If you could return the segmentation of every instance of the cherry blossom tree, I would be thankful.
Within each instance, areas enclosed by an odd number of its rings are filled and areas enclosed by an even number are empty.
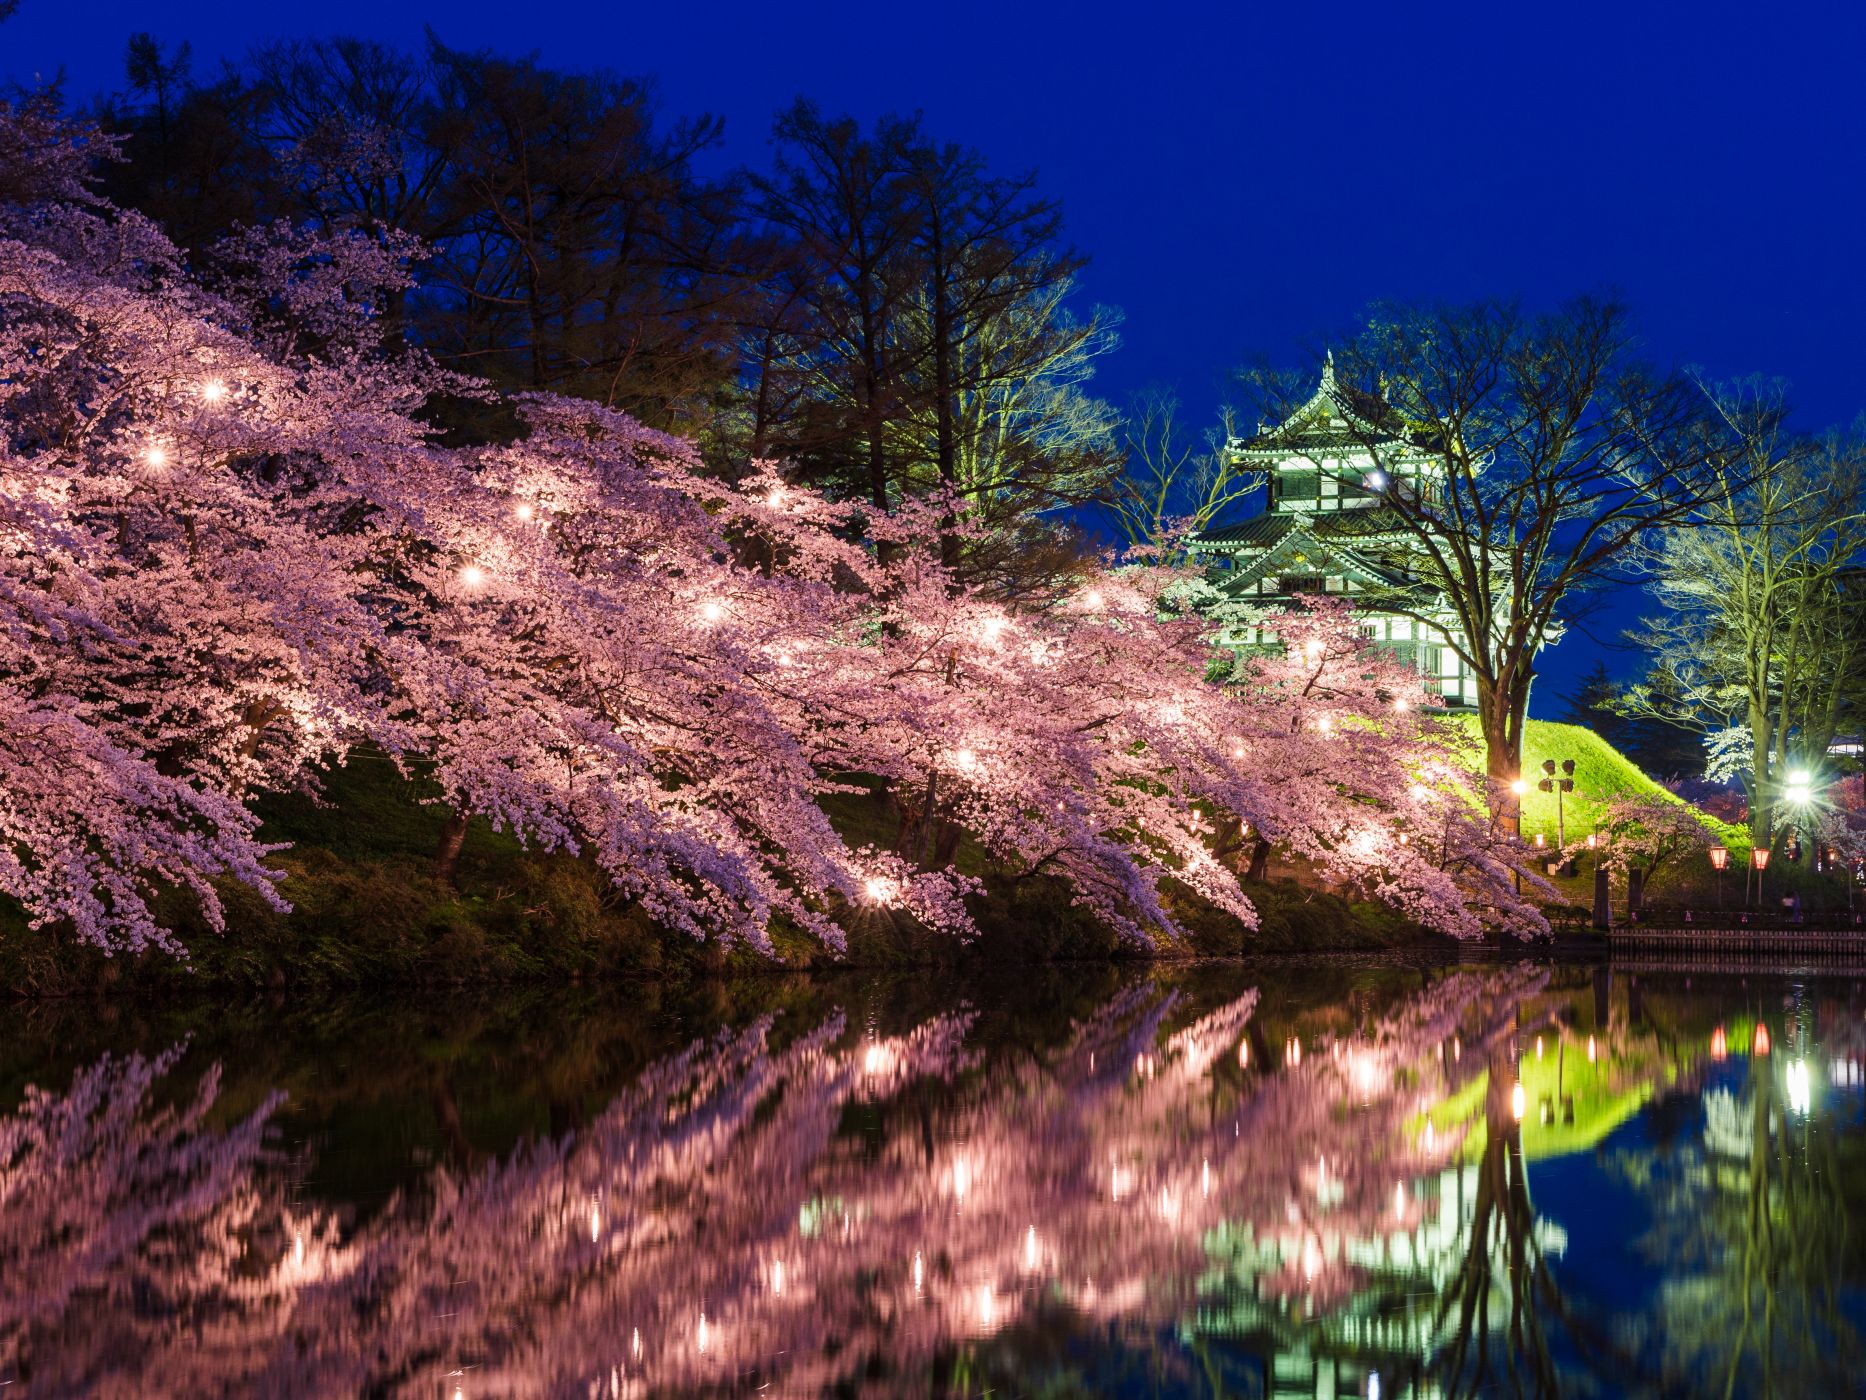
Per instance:
[[[333,421],[333,400],[384,390],[383,378],[340,366],[292,366],[266,361],[206,313],[228,311],[182,279],[174,252],[146,222],[77,199],[68,159],[83,143],[25,109],[0,111],[5,148],[59,173],[0,210],[0,353],[6,432],[0,443],[0,705],[8,720],[0,732],[0,888],[22,901],[39,922],[62,921],[103,947],[175,946],[146,905],[153,881],[192,890],[212,924],[221,917],[212,879],[231,874],[269,893],[273,879],[241,796],[255,781],[288,782],[309,755],[380,716],[354,663],[374,631],[353,590],[354,544],[335,531],[307,529],[333,502],[293,468],[294,459],[354,426],[354,446],[388,454],[407,447],[414,435],[382,410]]]
[[[731,485],[708,476],[691,445],[594,404],[539,393],[499,401],[517,427],[503,440],[454,446],[427,421],[436,399],[492,396],[384,338],[380,312],[421,250],[389,230],[245,229],[216,249],[210,286],[148,222],[89,197],[82,173],[98,139],[32,104],[0,110],[10,200],[0,212],[0,607],[0,892],[104,949],[177,946],[149,904],[163,886],[183,887],[219,927],[218,881],[240,879],[281,904],[248,803],[254,793],[306,787],[364,743],[437,782],[450,811],[436,865],[447,876],[476,815],[538,847],[587,854],[663,928],[767,949],[780,920],[840,949],[850,909],[880,906],[968,937],[970,880],[954,869],[962,830],[1011,877],[1054,876],[1099,919],[1143,947],[1179,934],[1171,890],[1182,886],[1248,925],[1255,912],[1224,850],[1224,832],[1243,830],[1450,933],[1537,922],[1504,888],[1511,855],[1456,791],[1413,680],[1380,660],[1338,610],[1284,619],[1288,649],[1214,684],[1202,625],[1171,607],[1171,570],[1091,571],[1074,593],[1014,611],[965,587],[941,561],[957,522],[948,504],[917,502],[888,515],[824,501],[758,464]],[[906,818],[894,850],[852,849],[824,814],[823,797],[880,781]]]
[[[1811,838],[1822,851],[1824,867],[1841,871],[1849,881],[1857,883],[1866,876],[1866,777],[1855,774],[1836,780],[1822,795],[1822,802],[1812,815],[1808,825]]]
[[[1663,866],[1692,853],[1710,848],[1715,836],[1698,812],[1679,798],[1665,794],[1619,795],[1607,801],[1599,816],[1595,847],[1591,848],[1585,839],[1572,843],[1564,855],[1570,860],[1592,851],[1601,866],[1619,874],[1638,868],[1648,880]]]
[[[584,405],[542,398],[522,404],[529,436],[514,447],[443,450],[417,414],[437,391],[478,392],[407,355],[385,355],[370,328],[371,302],[400,276],[407,248],[394,239],[301,237],[278,227],[245,238],[227,297],[201,287],[147,222],[76,197],[77,174],[39,149],[61,132],[41,111],[7,111],[29,167],[52,171],[22,193],[64,197],[9,205],[0,250],[0,351],[10,366],[0,508],[9,530],[3,591],[13,624],[0,642],[8,800],[0,809],[0,884],[42,922],[65,922],[103,948],[175,945],[148,910],[154,885],[183,884],[217,925],[216,877],[233,875],[269,893],[273,880],[243,799],[258,787],[303,785],[361,740],[433,769],[452,800],[545,846],[588,847],[668,926],[762,941],[778,907],[834,943],[840,934],[808,896],[858,893],[861,873],[812,801],[822,787],[784,710],[755,693],[772,635],[821,630],[811,611],[832,589],[734,566],[690,447]],[[938,875],[908,880],[926,918],[943,916]]]

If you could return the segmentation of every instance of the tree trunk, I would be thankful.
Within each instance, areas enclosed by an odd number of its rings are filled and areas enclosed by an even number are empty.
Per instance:
[[[932,769],[928,774],[921,807],[917,844],[918,852],[906,852],[914,856],[916,867],[923,872],[933,869],[935,813],[937,808],[937,769]]]
[[[1522,746],[1528,699],[1528,680],[1518,683],[1487,682],[1479,678],[1479,722],[1485,746],[1486,775],[1500,828],[1511,837],[1519,837],[1521,829],[1521,799],[1511,791],[1511,785],[1522,779]]]
[[[465,810],[453,809],[444,823],[435,853],[434,872],[437,879],[451,884],[455,877],[458,861],[463,845],[469,818]]]
[[[1245,876],[1246,882],[1262,882],[1266,879],[1268,862],[1271,851],[1271,843],[1266,839],[1260,837],[1252,847],[1249,864]]]
[[[437,1073],[430,1080],[430,1097],[436,1123],[454,1161],[463,1168],[471,1169],[477,1166],[479,1159],[465,1131],[451,1083],[445,1073]]]
[[[1771,841],[1774,791],[1773,778],[1769,771],[1773,724],[1765,702],[1759,704],[1753,696],[1750,707],[1750,726],[1752,742],[1751,802],[1749,816],[1749,826],[1753,844],[1767,848]]]
[[[951,317],[948,302],[948,271],[944,262],[943,229],[937,200],[929,199],[928,226],[930,241],[932,318],[937,469],[943,489],[956,495],[956,457],[952,403],[953,382]],[[957,567],[959,552],[955,513],[946,511],[940,521],[940,550],[942,564],[950,569]]]

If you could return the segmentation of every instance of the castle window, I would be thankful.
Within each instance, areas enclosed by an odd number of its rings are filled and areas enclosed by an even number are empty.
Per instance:
[[[1273,485],[1277,501],[1313,502],[1318,499],[1318,478],[1314,473],[1278,473]]]

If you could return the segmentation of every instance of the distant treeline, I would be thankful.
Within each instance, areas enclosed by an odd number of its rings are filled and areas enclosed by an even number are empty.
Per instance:
[[[152,217],[212,275],[215,244],[233,227],[281,220],[326,229],[400,230],[420,241],[411,289],[382,307],[392,329],[441,361],[510,389],[544,388],[584,396],[692,438],[722,471],[753,459],[781,459],[802,482],[884,506],[946,485],[987,529],[966,560],[978,575],[1038,562],[1056,536],[1040,522],[1101,492],[1119,462],[1119,415],[1084,390],[1097,358],[1116,345],[1114,312],[1076,308],[1081,257],[1062,240],[1060,211],[1027,174],[995,174],[979,152],[939,141],[915,118],[884,118],[868,130],[802,100],[776,117],[768,168],[702,174],[723,133],[716,116],[667,117],[645,80],[551,69],[534,60],[430,45],[416,54],[357,39],[300,40],[264,48],[209,78],[195,74],[189,53],[143,33],[129,42],[125,93],[102,102],[94,116],[122,141],[122,159],[105,173],[105,194]],[[464,430],[488,431],[462,406]]]

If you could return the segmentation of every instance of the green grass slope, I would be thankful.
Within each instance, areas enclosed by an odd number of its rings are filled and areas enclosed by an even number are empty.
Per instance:
[[[1530,786],[1522,801],[1522,831],[1529,840],[1543,834],[1552,847],[1557,841],[1557,795],[1540,791],[1535,785],[1544,775],[1543,761],[1554,760],[1559,778],[1562,760],[1575,761],[1575,791],[1562,795],[1561,806],[1569,841],[1583,838],[1603,818],[1607,804],[1618,797],[1654,797],[1689,807],[1603,739],[1583,726],[1530,719],[1525,730],[1523,777]],[[1691,807],[1712,837],[1734,850],[1748,850],[1748,832]],[[1451,720],[1470,736],[1481,764],[1482,742],[1476,716],[1460,715]]]

